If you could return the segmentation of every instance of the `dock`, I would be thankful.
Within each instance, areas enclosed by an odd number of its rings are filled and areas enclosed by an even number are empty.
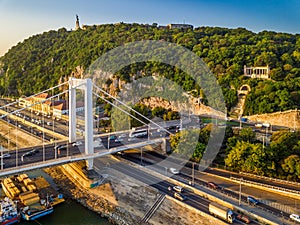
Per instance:
[[[62,195],[58,191],[53,188],[45,178],[41,176],[30,179],[26,174],[19,174],[21,175],[16,175],[5,179],[1,181],[1,184],[5,195],[14,200],[19,200],[24,205],[31,205],[41,201],[42,200],[48,199],[51,206],[54,206],[61,203],[65,201]]]

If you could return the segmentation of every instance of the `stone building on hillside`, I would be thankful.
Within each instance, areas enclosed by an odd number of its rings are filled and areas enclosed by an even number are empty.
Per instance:
[[[252,78],[269,79],[270,79],[270,67],[268,66],[264,66],[256,67],[248,66],[244,65],[244,76],[250,77]]]
[[[187,24],[169,24],[168,23],[167,28],[172,29],[193,29],[193,25]]]

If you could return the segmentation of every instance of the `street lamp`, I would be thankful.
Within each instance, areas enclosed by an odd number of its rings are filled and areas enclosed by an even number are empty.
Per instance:
[[[143,158],[142,160],[143,154],[142,156],[143,152],[143,147],[141,147],[141,163],[140,163],[142,167],[143,163]]]
[[[18,126],[17,122],[19,121],[16,121],[17,126],[16,133],[16,142],[15,140],[16,146],[16,167],[18,167],[18,151],[17,146],[18,132]]]
[[[241,185],[243,178],[242,176],[240,179],[239,195],[239,205],[241,205]]]
[[[195,177],[194,170],[194,162],[192,162],[192,180],[191,185],[194,186],[194,175]]]
[[[45,128],[44,124],[45,124],[44,114],[43,116],[43,161],[45,161],[45,143],[44,145],[45,139],[45,133],[44,132]]]
[[[1,145],[1,170],[3,170],[3,147]]]

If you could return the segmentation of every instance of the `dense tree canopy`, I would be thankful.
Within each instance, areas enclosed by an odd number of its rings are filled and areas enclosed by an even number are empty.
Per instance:
[[[299,108],[300,98],[300,36],[291,34],[265,31],[256,34],[243,28],[231,29],[216,27],[201,27],[186,30],[161,28],[154,24],[148,25],[118,23],[120,24],[111,24],[88,26],[83,30],[67,31],[64,27],[56,31],[52,30],[29,38],[13,47],[0,59],[0,94],[14,96],[29,95],[56,85],[61,78],[69,76],[76,67],[80,66],[85,69],[101,55],[110,50],[125,43],[142,40],[160,40],[172,42],[191,50],[203,59],[217,78],[222,88],[228,110],[237,103],[237,89],[244,83],[248,83],[252,90],[246,100],[245,114],[265,113],[290,109]],[[201,92],[201,87],[197,87],[189,75],[178,69],[158,62],[143,62],[128,66],[117,72],[116,76],[127,82],[138,71],[144,75],[158,74],[176,82],[187,91],[191,91],[194,95],[202,97],[206,94]],[[243,65],[254,66],[270,65],[272,81],[243,78]]]
[[[299,171],[300,173],[300,148],[299,133],[294,133],[287,131],[280,131],[273,133],[270,145],[268,146],[263,146],[263,143],[259,143],[254,139],[251,141],[247,140],[249,135],[243,135],[246,133],[250,134],[250,131],[240,132],[240,135],[229,138],[227,144],[227,155],[225,159],[225,165],[230,168],[236,171],[240,171],[258,174],[258,175],[262,175],[297,181],[300,180]]]

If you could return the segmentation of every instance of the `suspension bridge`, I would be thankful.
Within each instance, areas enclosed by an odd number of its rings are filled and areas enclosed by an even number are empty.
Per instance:
[[[28,147],[16,146],[12,149],[2,150],[0,156],[0,163],[1,165],[0,176],[5,176],[30,170],[54,166],[78,161],[85,160],[87,170],[92,170],[94,158],[101,157],[111,154],[130,149],[138,149],[148,145],[165,143],[165,138],[161,137],[161,131],[166,132],[163,134],[170,134],[170,131],[166,128],[171,126],[178,125],[178,121],[166,123],[157,123],[149,119],[97,86],[93,84],[91,79],[79,79],[71,78],[66,82],[26,98],[11,102],[4,102],[0,109],[0,119],[7,124],[12,125],[20,131],[30,133],[31,135],[38,134],[42,140],[42,144]],[[126,115],[135,119],[145,125],[143,129],[146,133],[138,138],[132,135],[132,130],[120,130],[116,132],[109,132],[102,134],[98,134],[95,125],[95,109],[93,102],[94,97],[99,98],[117,108]],[[57,121],[54,117],[54,103],[63,99],[67,99],[68,116],[61,115],[68,120]],[[77,109],[78,98],[82,98],[84,103],[83,118],[85,120],[80,123],[84,125],[84,130],[78,135],[78,128]],[[43,95],[48,97],[39,100],[39,96]],[[51,113],[44,108],[47,106],[51,108]],[[107,96],[115,101],[114,102],[107,100]],[[37,101],[29,101],[36,96]],[[58,94],[54,94],[57,89],[61,90]],[[44,93],[53,93],[50,97]],[[133,111],[139,118],[131,114]],[[19,138],[16,134],[15,141]]]

